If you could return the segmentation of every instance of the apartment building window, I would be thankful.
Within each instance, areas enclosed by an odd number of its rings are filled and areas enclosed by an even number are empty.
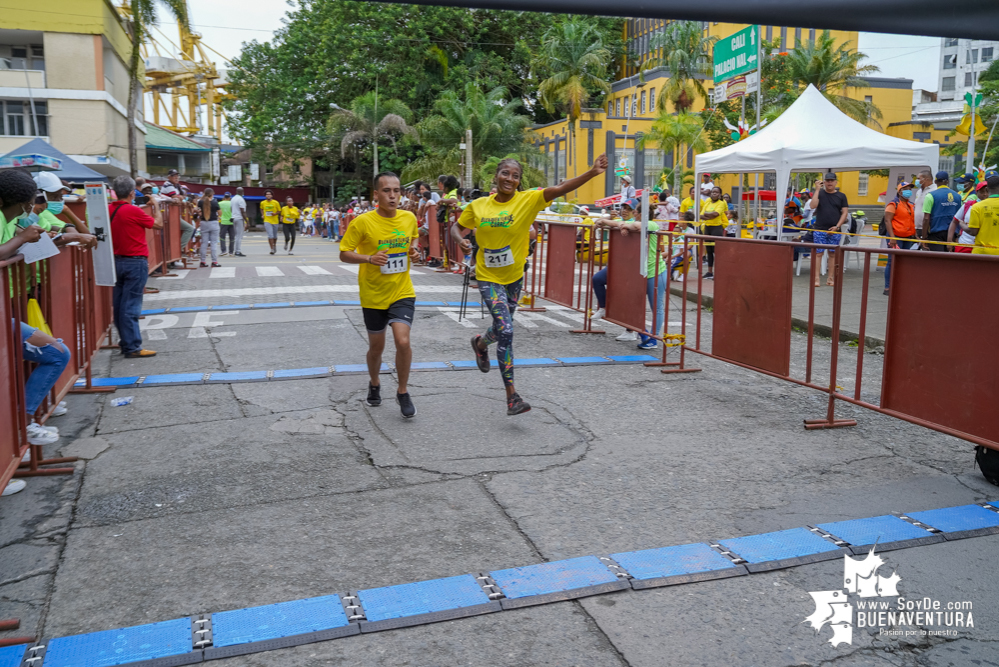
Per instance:
[[[609,116],[613,115],[613,100],[608,100],[607,105],[607,115]]]
[[[636,93],[632,95],[631,108],[630,116],[633,117],[637,115],[638,95]]]
[[[970,49],[966,51],[966,64],[972,64],[978,62],[978,49]]]
[[[645,114],[646,112],[646,91],[642,91],[641,96],[640,109],[640,113]]]
[[[965,72],[964,87],[973,87],[973,72]]]
[[[943,58],[943,69],[956,69],[956,55],[945,55]]]
[[[869,95],[864,98],[866,103],[872,103],[873,101],[873,97]]]
[[[0,113],[2,113],[2,124],[0,124],[0,134],[8,136],[48,136],[47,119],[47,102],[35,102],[35,114],[38,124],[37,132],[31,132],[32,122],[29,103],[26,101],[0,100]]]
[[[958,46],[958,39],[954,38],[947,38],[944,42],[944,47],[953,47]]]
[[[868,196],[869,178],[868,174],[860,173],[858,180],[858,196],[863,197]]]
[[[943,77],[942,82],[941,89],[943,92],[954,91],[956,90],[956,77]]]
[[[981,50],[981,60],[983,63],[992,61],[994,57],[993,54],[993,47],[988,47]]]
[[[656,88],[651,88],[649,96],[649,108],[650,112],[655,111],[656,97]]]
[[[622,116],[621,115],[622,107],[622,98],[617,98],[616,103],[616,111],[615,115],[618,117]]]
[[[43,46],[37,45],[13,45],[9,47],[10,57],[8,61],[10,69],[18,69],[45,70]],[[7,51],[1,47],[1,51]]]

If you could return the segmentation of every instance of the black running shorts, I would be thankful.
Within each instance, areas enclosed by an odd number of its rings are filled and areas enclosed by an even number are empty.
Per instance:
[[[378,309],[362,308],[364,322],[368,332],[376,334],[384,332],[389,324],[400,322],[412,327],[415,310],[415,297],[407,297],[393,303],[386,309]]]

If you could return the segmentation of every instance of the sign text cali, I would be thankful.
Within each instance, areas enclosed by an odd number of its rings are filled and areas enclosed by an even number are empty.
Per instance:
[[[739,31],[728,37],[719,40],[714,46],[713,59],[713,79],[716,84],[757,69],[758,61],[757,26],[753,25]]]

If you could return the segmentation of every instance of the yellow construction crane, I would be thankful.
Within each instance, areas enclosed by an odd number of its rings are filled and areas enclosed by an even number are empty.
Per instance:
[[[163,36],[173,49],[166,49],[154,38],[141,46],[145,69],[144,92],[152,94],[152,122],[175,132],[189,134],[206,134],[221,142],[223,112],[220,103],[227,95],[224,89],[227,83],[224,72],[220,72],[209,58],[199,34],[190,31],[179,25],[179,46]],[[206,105],[206,127],[199,126],[199,108]],[[118,9],[124,16],[129,17],[128,5],[123,3]]]

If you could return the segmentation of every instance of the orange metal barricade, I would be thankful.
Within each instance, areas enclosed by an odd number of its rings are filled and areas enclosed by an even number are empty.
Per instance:
[[[999,414],[993,405],[999,392],[999,357],[975,352],[987,349],[999,324],[999,295],[987,287],[999,283],[999,257],[883,248],[821,246],[812,244],[690,235],[684,239],[685,251],[692,240],[700,249],[705,241],[715,242],[716,267],[710,351],[702,345],[703,279],[698,275],[696,286],[696,318],[694,340],[688,338],[681,351],[693,352],[820,391],[829,396],[825,417],[805,420],[806,429],[824,429],[856,425],[856,420],[836,418],[834,405],[840,400],[999,451]],[[810,261],[807,334],[803,374],[790,364],[793,249],[810,251],[817,260],[816,248],[832,251],[835,259],[828,384],[813,378],[816,374],[816,286],[820,262]],[[887,310],[887,327],[884,341],[885,357],[877,403],[862,397],[871,267],[879,254],[894,254]],[[857,360],[852,389],[841,387],[841,324],[844,313],[844,266],[849,253],[858,253],[862,269]],[[688,293],[688,277],[683,275],[684,299]],[[686,330],[686,306],[680,324]],[[686,370],[682,356],[679,370]]]
[[[26,421],[23,390],[20,328],[21,314],[18,307],[18,300],[10,298],[13,284],[17,284],[17,278],[20,273],[19,258],[0,262],[0,289],[2,293],[0,300],[0,321],[3,331],[0,335],[0,379],[7,399],[0,403],[0,435],[0,488],[4,488],[17,470],[27,443],[25,435]]]

